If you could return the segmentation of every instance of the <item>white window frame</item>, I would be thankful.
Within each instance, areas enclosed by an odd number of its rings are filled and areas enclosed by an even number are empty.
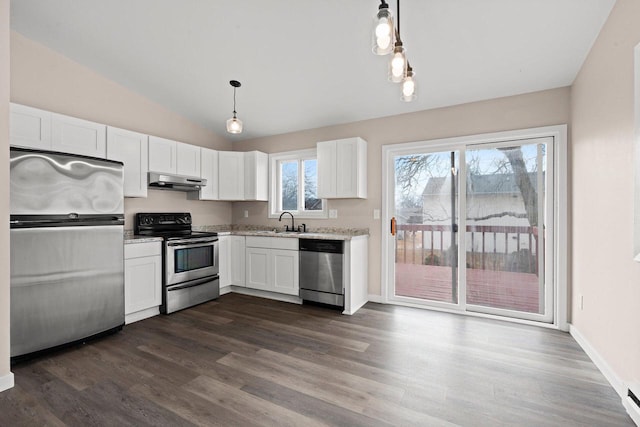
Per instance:
[[[308,211],[304,210],[304,187],[300,181],[303,180],[304,172],[302,168],[302,161],[307,160],[317,160],[317,149],[312,149],[300,150],[277,153],[273,153],[269,155],[269,198],[268,202],[269,206],[269,218],[277,218],[282,214],[283,210],[279,209],[281,205],[281,192],[279,187],[281,180],[279,163],[285,161],[296,161],[300,162],[299,172],[298,201],[298,210],[286,210],[292,213],[296,218],[301,218],[324,219],[328,218],[327,200],[322,198],[322,210],[312,211]]]

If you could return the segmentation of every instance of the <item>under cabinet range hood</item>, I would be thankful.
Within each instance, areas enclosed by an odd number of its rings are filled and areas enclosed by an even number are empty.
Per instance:
[[[154,172],[149,172],[149,187],[155,189],[162,189],[178,191],[198,191],[207,184],[207,180],[200,178],[166,174]]]

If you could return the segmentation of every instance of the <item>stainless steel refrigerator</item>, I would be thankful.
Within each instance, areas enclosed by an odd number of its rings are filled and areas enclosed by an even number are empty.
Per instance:
[[[43,351],[120,329],[124,323],[124,274],[123,245],[124,211],[122,163],[102,159],[52,152],[15,148],[10,149],[10,288],[11,296],[10,307],[11,351],[12,362]]]

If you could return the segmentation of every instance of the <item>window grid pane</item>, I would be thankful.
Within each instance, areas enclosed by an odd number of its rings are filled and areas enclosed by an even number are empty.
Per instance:
[[[303,183],[304,199],[304,210],[311,211],[318,211],[322,210],[322,200],[317,197],[317,160],[314,159],[303,160],[304,179]]]
[[[298,210],[298,188],[299,184],[298,175],[298,161],[281,161],[280,176],[280,190],[281,210]]]

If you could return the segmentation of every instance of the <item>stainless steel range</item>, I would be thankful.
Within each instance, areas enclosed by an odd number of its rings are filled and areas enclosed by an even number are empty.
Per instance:
[[[138,213],[135,217],[134,231],[136,235],[162,237],[164,241],[163,248],[163,296],[161,312],[167,314],[205,302],[219,297],[219,258],[217,233],[192,231],[192,219],[190,213]]]

